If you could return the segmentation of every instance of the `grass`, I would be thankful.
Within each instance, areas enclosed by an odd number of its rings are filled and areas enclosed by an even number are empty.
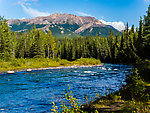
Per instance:
[[[98,60],[91,58],[84,58],[78,59],[74,61],[70,61],[63,59],[52,59],[42,58],[34,59],[36,58],[32,59],[25,59],[21,58],[19,59],[12,59],[8,61],[0,60],[0,72],[4,72],[10,70],[18,70],[32,68],[41,68],[52,67],[65,66],[80,65],[94,65],[101,64],[100,60]]]
[[[114,112],[117,113],[149,113],[150,109],[150,104],[147,102],[138,101],[133,99],[131,100],[127,100],[125,101],[124,99],[120,98],[121,96],[116,95],[112,94],[110,95],[108,95],[101,98],[95,101],[90,103],[90,104],[84,106],[83,111],[88,111],[86,112],[91,113],[97,111],[97,113],[105,112],[114,113]],[[115,98],[118,97],[117,99]]]

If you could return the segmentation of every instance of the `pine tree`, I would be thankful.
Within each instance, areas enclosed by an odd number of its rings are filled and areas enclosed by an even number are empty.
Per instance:
[[[118,33],[115,40],[115,44],[113,46],[113,50],[112,48],[113,54],[113,58],[116,62],[117,59],[120,46],[120,33],[118,31]]]
[[[130,31],[133,33],[135,32],[134,27],[134,26],[133,24]]]
[[[16,33],[14,32],[12,34],[11,43],[13,54],[13,58],[15,58],[16,54],[15,56],[16,52],[16,48],[17,44]]]
[[[144,55],[143,54],[143,38],[142,40],[143,36],[143,28],[142,17],[140,17],[139,28],[138,33],[138,37],[136,42],[137,54],[140,56]]]
[[[45,53],[44,55],[44,46],[43,41],[41,37],[41,33],[42,31],[37,30],[34,26],[33,32],[34,30],[34,36],[33,34],[34,40],[34,41],[31,47],[31,51],[30,49],[31,54],[31,58],[40,58],[44,57]]]
[[[61,52],[61,59],[66,59],[67,53],[67,38],[65,37],[62,43]]]
[[[24,53],[25,51],[24,55],[25,53],[24,57],[26,58],[30,58],[31,51],[30,50],[32,46],[32,44],[33,44],[35,39],[34,32],[32,29],[30,33],[29,31],[25,33],[24,32],[22,36],[24,37],[24,45],[25,50]]]
[[[122,32],[122,33],[120,47],[119,52],[119,56],[118,60],[121,60],[118,62],[125,62],[125,60],[127,57],[126,51],[127,49],[127,45],[125,37],[125,31]]]
[[[148,58],[149,60],[150,56],[150,4],[148,8],[147,14],[144,19],[144,23],[143,32],[143,39],[142,37],[143,46],[144,50],[143,48],[144,53],[143,57],[144,55],[144,58]]]
[[[50,48],[51,48],[52,55],[51,53],[52,59],[54,59],[55,52],[56,44],[54,37],[53,38],[52,33],[50,29],[48,32],[48,37],[47,42],[48,48],[47,52],[48,50],[48,59],[49,57],[50,52],[49,54]]]
[[[2,59],[6,59],[6,60],[11,58],[13,56],[12,52],[13,53],[12,51],[11,40],[11,32],[9,26],[8,28],[7,20],[2,17],[0,19],[0,58]]]
[[[16,49],[17,47],[16,53],[16,57],[19,58],[25,58],[25,37],[22,36],[21,35],[17,41],[17,45]]]

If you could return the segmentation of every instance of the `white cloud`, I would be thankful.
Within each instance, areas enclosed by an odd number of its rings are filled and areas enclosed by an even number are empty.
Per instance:
[[[150,0],[145,0],[143,1],[147,4],[150,4]]]
[[[42,16],[47,16],[51,14],[47,12],[43,12],[36,10],[38,9],[34,9],[28,6],[30,6],[33,4],[29,3],[28,2],[28,1],[33,2],[38,2],[38,0],[19,0],[17,4],[18,4],[23,8],[24,12],[26,12],[28,14],[33,17]]]
[[[26,7],[25,5],[21,5],[24,11],[28,14],[33,17],[42,16],[47,16],[51,14],[47,12],[42,12],[35,9],[29,8],[31,7]]]
[[[150,0],[143,0],[146,2],[150,2]]]
[[[124,23],[120,21],[118,22],[107,22],[103,20],[100,20],[101,22],[107,25],[111,25],[112,26],[116,29],[120,31],[124,30],[125,28],[125,27]]]
[[[85,13],[76,11],[76,13],[82,16],[92,16],[89,14]]]
[[[26,18],[23,18],[25,17],[21,18],[22,20]]]

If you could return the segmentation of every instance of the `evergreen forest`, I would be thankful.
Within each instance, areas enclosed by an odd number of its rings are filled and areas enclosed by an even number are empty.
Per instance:
[[[110,31],[110,35],[106,37],[97,36],[93,37],[91,36],[83,37],[65,38],[58,39],[52,36],[52,31],[51,33],[50,29],[48,33],[44,32],[41,30],[36,29],[36,25],[32,29],[27,32],[22,33],[14,32],[11,31],[7,23],[7,20],[2,17],[1,16],[0,23],[0,59],[5,60],[9,60],[13,58],[53,58],[51,59],[57,58],[70,60],[70,61],[82,58],[92,58],[99,59],[103,62],[118,63],[122,63],[131,64],[140,59],[149,59],[150,53],[150,38],[149,34],[150,30],[150,6],[148,10],[146,17],[145,15],[143,20],[141,16],[141,18],[139,22],[139,28],[135,29],[134,24],[130,30],[127,22],[125,30],[120,34],[119,31],[116,37],[111,29]]]

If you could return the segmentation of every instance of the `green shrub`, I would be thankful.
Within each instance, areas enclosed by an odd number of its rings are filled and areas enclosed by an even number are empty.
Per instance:
[[[14,59],[11,61],[11,65],[15,67],[21,66],[21,62],[18,61],[20,60]]]
[[[128,91],[128,95],[130,95],[131,99],[133,98],[140,101],[145,101],[149,100],[149,92],[146,92],[146,81],[145,83],[143,79],[142,79],[140,74],[139,74],[137,69],[134,69],[136,70],[132,73],[134,74],[132,74],[127,77],[127,81],[126,81],[128,85],[127,91],[128,89],[127,93]]]
[[[147,104],[140,101],[137,101],[133,99],[132,100],[125,103],[125,106],[123,110],[125,112],[138,113],[149,113],[150,109]]]
[[[63,102],[62,101],[61,108],[61,112],[64,113],[83,113],[85,112],[81,110],[81,104],[77,102],[77,99],[73,97],[72,90],[71,92],[70,88],[69,86],[69,91],[66,91],[65,89],[64,99],[65,97],[66,101],[65,103]],[[53,104],[53,109],[50,109],[56,113],[58,113],[57,109],[56,111],[57,106],[56,108],[54,101]],[[68,104],[65,104],[66,103]]]
[[[67,65],[71,64],[71,62],[65,59],[63,59],[60,61],[60,65],[66,66]]]

